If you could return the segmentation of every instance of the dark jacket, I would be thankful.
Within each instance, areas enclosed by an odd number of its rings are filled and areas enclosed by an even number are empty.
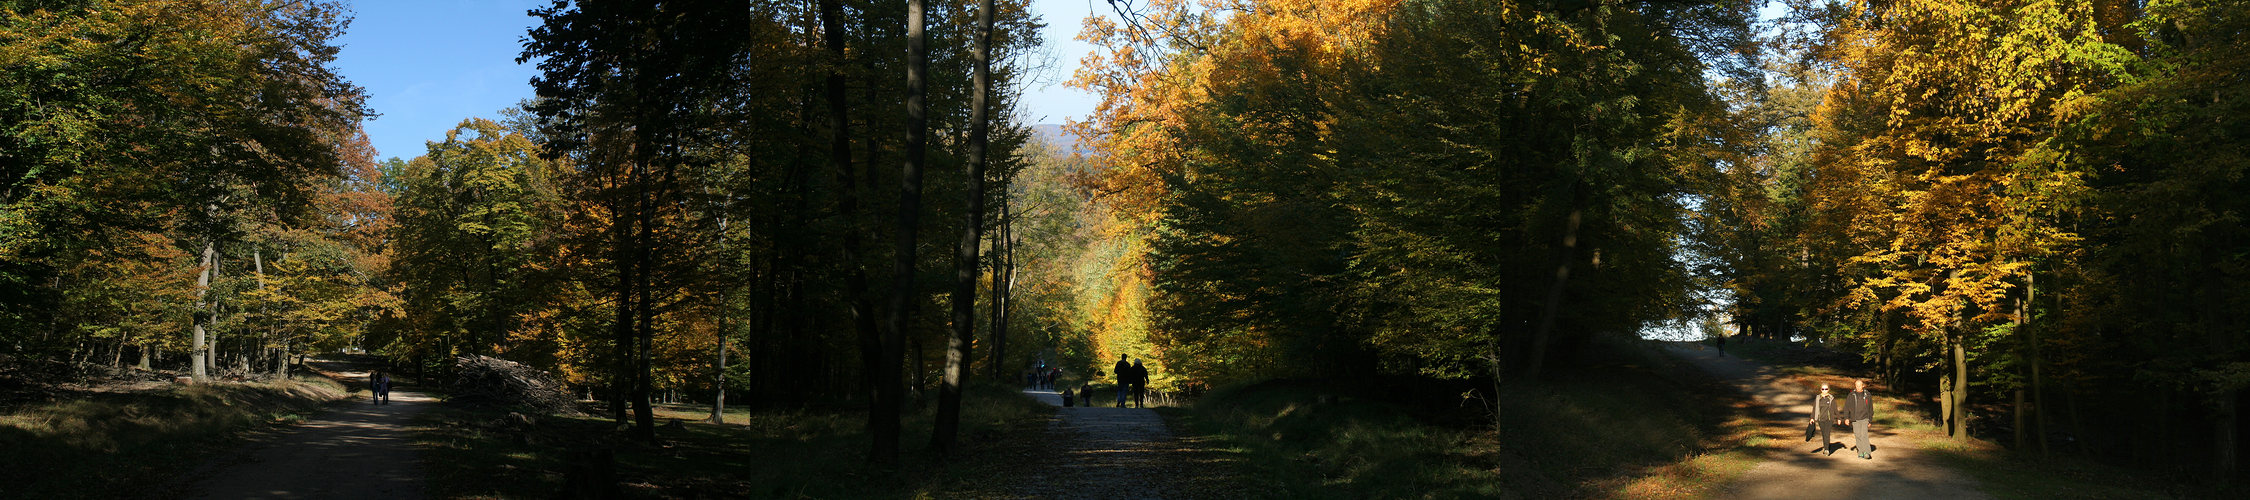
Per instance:
[[[1855,391],[1847,395],[1844,408],[1846,419],[1855,421],[1862,420],[1872,420],[1872,408],[1871,397],[1867,392]]]
[[[1813,418],[1827,424],[1834,424],[1833,420],[1839,419],[1839,415],[1836,401],[1833,395],[1817,395],[1813,407]]]

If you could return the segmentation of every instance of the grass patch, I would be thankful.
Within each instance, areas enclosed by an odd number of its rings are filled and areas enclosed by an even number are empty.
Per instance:
[[[566,490],[569,470],[604,450],[615,456],[615,476],[624,495],[635,498],[776,497],[805,498],[984,497],[1011,472],[1009,460],[1033,445],[1054,408],[1023,397],[1016,388],[990,384],[969,386],[963,401],[958,453],[943,458],[927,450],[932,420],[930,411],[914,412],[903,423],[901,464],[887,468],[868,465],[864,411],[730,411],[725,425],[702,423],[710,410],[694,405],[660,405],[659,445],[632,442],[606,418],[538,417],[532,425],[511,425],[505,411],[441,408],[425,413],[417,430],[435,498],[546,498]]]
[[[342,386],[323,377],[302,377],[298,380],[266,383],[221,383],[186,386],[166,386],[137,392],[87,392],[74,399],[20,407],[0,417],[0,465],[0,484],[8,485],[8,497],[31,498],[138,497],[204,463],[214,452],[236,445],[242,432],[270,425],[299,422],[328,402],[346,397]]]
[[[1746,471],[1756,460],[1740,441],[1756,433],[1726,388],[1688,367],[1632,344],[1589,355],[1580,363],[1566,363],[1544,383],[1510,385],[1500,393],[1500,431],[1493,432],[1491,414],[1460,394],[1474,385],[1421,379],[1390,380],[1374,384],[1287,380],[1221,389],[1206,396],[1180,421],[1240,455],[1257,490],[1286,498],[1376,498],[1431,497],[1525,498],[1609,496],[1693,496]]]
[[[1922,448],[1942,464],[1977,480],[1981,491],[2000,499],[2028,499],[2089,498],[2116,499],[2222,498],[2242,498],[2245,492],[2237,490],[2216,490],[2203,486],[2186,486],[2194,483],[2157,477],[2148,473],[2127,470],[2073,458],[2045,458],[2012,455],[1993,446],[1955,443],[1946,444],[1948,440],[1935,440],[1940,442]]]

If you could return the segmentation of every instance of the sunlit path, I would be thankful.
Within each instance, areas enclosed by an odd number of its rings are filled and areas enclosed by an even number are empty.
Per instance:
[[[1719,493],[1715,498],[1752,500],[1809,498],[1842,499],[1988,499],[1972,481],[1937,464],[1913,448],[1895,429],[1876,427],[1870,430],[1875,460],[1858,459],[1849,447],[1853,445],[1849,429],[1834,436],[1846,447],[1831,454],[1817,452],[1819,444],[1786,439],[1768,447],[1764,460]],[[1741,390],[1758,403],[1770,409],[1767,425],[1788,428],[1784,430],[1768,429],[1767,435],[1787,434],[1803,428],[1810,411],[1812,391],[1767,366],[1735,357],[1721,356],[1716,350],[1696,348],[1693,344],[1671,344],[1666,350]]]

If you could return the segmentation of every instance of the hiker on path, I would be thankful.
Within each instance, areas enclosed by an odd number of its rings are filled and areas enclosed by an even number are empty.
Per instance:
[[[1141,360],[1135,360],[1133,367],[1133,379],[1131,387],[1133,405],[1137,408],[1145,407],[1144,400],[1147,385],[1150,379],[1149,372]]]
[[[1116,399],[1117,407],[1124,408],[1130,388],[1131,367],[1127,355],[1121,354],[1119,360],[1113,368],[1118,378]]]
[[[372,397],[374,404],[387,404],[389,401],[389,392],[391,381],[387,375],[378,370],[374,372],[369,378]]]
[[[1720,356],[1724,357],[1725,353],[1724,349],[1727,342],[1727,337],[1722,334],[1717,336],[1715,341],[1717,350]]]
[[[1858,457],[1865,459],[1872,459],[1869,437],[1869,427],[1872,416],[1872,407],[1871,396],[1866,392],[1864,380],[1855,379],[1855,390],[1847,396],[1844,413],[1850,423],[1856,438]]]
[[[1837,410],[1836,402],[1829,385],[1824,383],[1821,387],[1819,395],[1814,399],[1812,414],[1808,421],[1808,425],[1817,426],[1817,432],[1823,443],[1819,451],[1832,456],[1833,450],[1831,435],[1832,429],[1840,425],[1843,421]]]

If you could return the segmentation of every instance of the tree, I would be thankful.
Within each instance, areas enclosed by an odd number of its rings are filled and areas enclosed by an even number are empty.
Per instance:
[[[870,457],[876,463],[895,463],[898,449],[898,414],[902,400],[896,368],[916,296],[916,234],[918,230],[922,189],[922,172],[927,161],[928,111],[926,82],[928,52],[925,28],[926,0],[907,0],[906,140],[894,240],[893,277],[887,328],[882,343],[883,354],[877,365],[870,368],[878,385],[873,418],[877,421],[871,433],[874,438]]]
[[[1943,346],[1950,367],[1945,420],[1949,435],[1966,438],[1971,351],[1980,351],[1997,331],[1987,327],[2017,319],[2011,299],[2028,277],[2032,260],[2077,240],[2054,215],[2054,207],[2080,195],[2083,172],[2048,168],[2026,154],[2056,127],[2056,109],[2071,96],[2095,93],[2110,82],[2103,60],[2118,50],[2102,39],[2090,5],[2078,4],[1917,1],[1855,5],[1833,34],[1846,80],[1832,89],[1819,123],[1824,147],[1815,156],[1833,182],[1824,195],[1845,202],[1837,209],[1851,215],[1850,238],[1862,251],[1844,263],[1855,278],[1845,306],[1897,311],[1909,319],[1908,328]]]
[[[978,10],[973,94],[969,120],[971,129],[967,150],[966,191],[967,208],[964,215],[962,233],[955,256],[956,275],[952,297],[952,334],[948,340],[946,358],[935,430],[933,434],[933,448],[949,454],[954,448],[959,416],[963,371],[970,358],[970,347],[977,327],[975,315],[980,246],[983,235],[987,146],[989,142],[990,45],[993,22],[994,0],[981,0]]]
[[[437,351],[418,353],[447,361],[458,355],[498,355],[510,352],[514,333],[523,329],[522,319],[530,314],[539,287],[537,240],[560,229],[561,219],[553,209],[562,203],[561,181],[570,169],[565,163],[543,158],[539,146],[489,120],[471,117],[447,133],[445,141],[430,143],[428,154],[410,161],[400,173],[394,230],[396,279],[402,286],[401,298],[414,345],[434,346]]]
[[[329,70],[336,48],[329,42],[342,28],[341,7],[331,2],[153,1],[8,4],[4,6],[11,36],[0,56],[7,60],[0,107],[0,176],[7,179],[0,193],[1,253],[9,256],[0,277],[17,282],[3,299],[11,330],[62,330],[48,306],[60,295],[52,278],[75,249],[114,243],[80,238],[84,225],[171,234],[185,249],[207,256],[198,263],[209,273],[217,272],[220,245],[237,237],[254,210],[292,219],[310,207],[309,196],[318,180],[336,176],[345,154],[341,146],[366,114],[360,90]],[[207,329],[215,314],[202,308],[190,329]],[[191,346],[198,356],[208,355],[208,345]]]

